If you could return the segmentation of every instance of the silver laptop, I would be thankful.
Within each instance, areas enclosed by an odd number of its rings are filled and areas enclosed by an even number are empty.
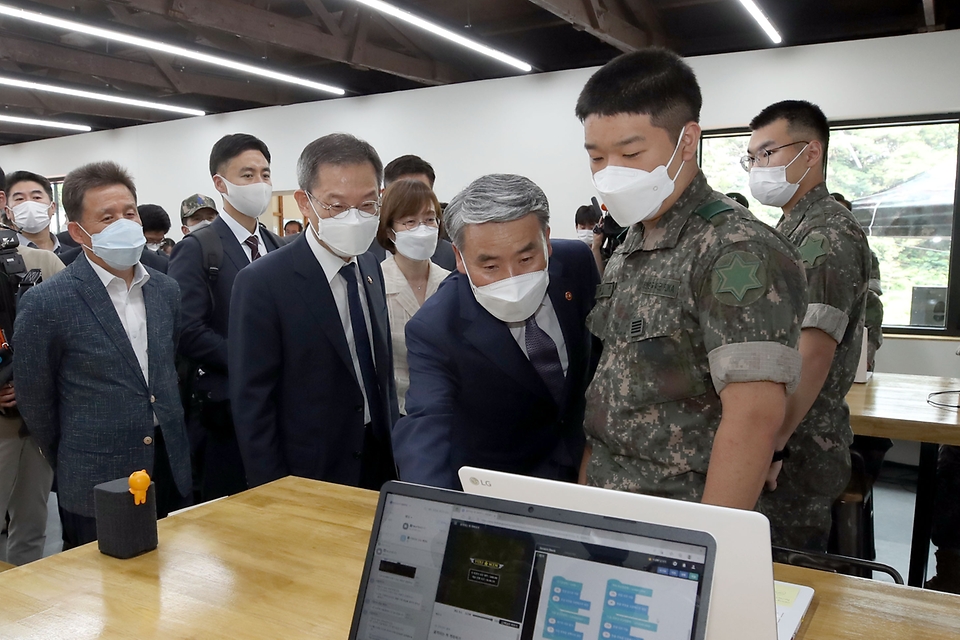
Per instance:
[[[391,481],[382,488],[350,634],[351,640],[586,640],[704,640],[716,551],[715,539],[703,531],[643,523]]]
[[[776,640],[778,636],[769,521],[759,513],[558,482],[468,467],[463,467],[459,472],[461,483],[467,493],[616,517],[687,529],[696,529],[710,533],[718,544],[710,608],[707,623],[707,640]]]

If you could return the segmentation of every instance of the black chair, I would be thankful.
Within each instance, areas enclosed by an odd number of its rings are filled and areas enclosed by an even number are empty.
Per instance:
[[[887,574],[893,579],[896,584],[903,585],[904,580],[897,570],[887,565],[873,561],[854,557],[835,554],[803,551],[774,546],[773,550],[775,562],[812,569],[861,577],[872,578],[872,572],[877,571]]]

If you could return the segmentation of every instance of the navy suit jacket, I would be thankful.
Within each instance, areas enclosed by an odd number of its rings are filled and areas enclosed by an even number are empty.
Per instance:
[[[180,353],[199,364],[205,373],[197,379],[197,390],[206,393],[211,401],[222,401],[230,398],[227,376],[228,358],[228,336],[231,296],[235,279],[240,270],[251,264],[236,236],[221,217],[217,217],[210,226],[219,236],[223,249],[223,257],[216,282],[211,291],[207,274],[204,270],[199,239],[186,235],[174,248],[170,258],[168,274],[178,282],[181,291],[183,327],[180,342]],[[262,226],[260,230],[268,253],[281,248],[282,241]]]
[[[406,397],[407,414],[393,429],[394,454],[401,480],[449,488],[461,488],[456,472],[465,465],[515,473],[549,476],[556,465],[549,464],[558,451],[566,454],[565,465],[580,466],[585,438],[583,433],[584,393],[596,367],[593,340],[584,323],[593,305],[599,275],[590,249],[582,241],[554,241],[548,269],[550,280],[547,292],[560,322],[569,361],[562,407],[558,405],[504,322],[497,320],[477,303],[465,274],[453,273],[405,326],[411,384]]]
[[[179,290],[175,281],[147,267],[150,278],[142,287],[147,319],[149,384],[145,381],[138,360],[103,283],[86,258],[79,259],[51,279],[27,291],[20,300],[15,328],[15,375],[18,406],[25,423],[58,475],[58,496],[62,509],[83,516],[94,516],[94,485],[126,476],[143,468],[153,475],[154,453],[154,413],[158,419],[176,484],[182,496],[191,494],[191,472],[189,450],[174,361],[180,318]]]
[[[382,407],[383,423],[372,425],[371,457],[363,459],[365,436],[363,397],[355,372],[340,316],[325,274],[307,242],[307,235],[301,234],[281,251],[270,253],[244,269],[236,276],[230,314],[229,345],[230,390],[234,422],[248,481],[251,488],[290,474],[359,487],[363,465],[376,471],[376,487],[395,476],[389,441],[390,427],[398,416],[392,353],[382,272],[373,255],[365,254],[357,259],[371,317],[374,355],[378,375],[379,397],[369,399]]]
[[[144,249],[140,259],[141,264],[162,273],[167,273],[169,258],[154,251],[149,251]],[[73,245],[75,247],[66,249],[58,256],[66,267],[71,265],[84,250],[78,245]]]

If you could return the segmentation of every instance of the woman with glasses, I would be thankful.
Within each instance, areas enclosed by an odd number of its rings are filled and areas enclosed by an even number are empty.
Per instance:
[[[431,262],[430,258],[436,249],[440,228],[440,206],[437,198],[430,188],[417,180],[399,180],[388,187],[383,196],[377,240],[387,251],[385,260],[381,264],[383,274],[393,346],[395,372],[400,413],[405,416],[405,395],[409,385],[409,374],[404,330],[407,323],[420,308],[426,299],[432,295],[450,272]]]

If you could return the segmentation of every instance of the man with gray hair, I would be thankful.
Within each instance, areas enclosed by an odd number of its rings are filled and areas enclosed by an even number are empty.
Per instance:
[[[543,191],[528,179],[517,175],[493,174],[477,179],[451,201],[444,213],[444,224],[455,246],[457,268],[405,327],[411,383],[406,398],[407,415],[393,429],[394,454],[402,480],[449,488],[461,488],[456,473],[464,465],[575,482],[583,451],[584,392],[595,368],[591,336],[585,328],[585,320],[594,303],[594,295],[599,276],[590,249],[578,241],[550,241],[549,206]]]
[[[329,134],[310,143],[301,153],[297,169],[300,189],[293,194],[302,215],[309,220],[309,229],[281,250],[268,254],[236,274],[230,311],[229,346],[230,395],[238,441],[249,484],[255,487],[288,474],[378,490],[385,481],[396,478],[390,444],[390,429],[398,416],[392,352],[382,271],[376,259],[364,253],[378,230],[382,163],[371,145],[348,134]]]

